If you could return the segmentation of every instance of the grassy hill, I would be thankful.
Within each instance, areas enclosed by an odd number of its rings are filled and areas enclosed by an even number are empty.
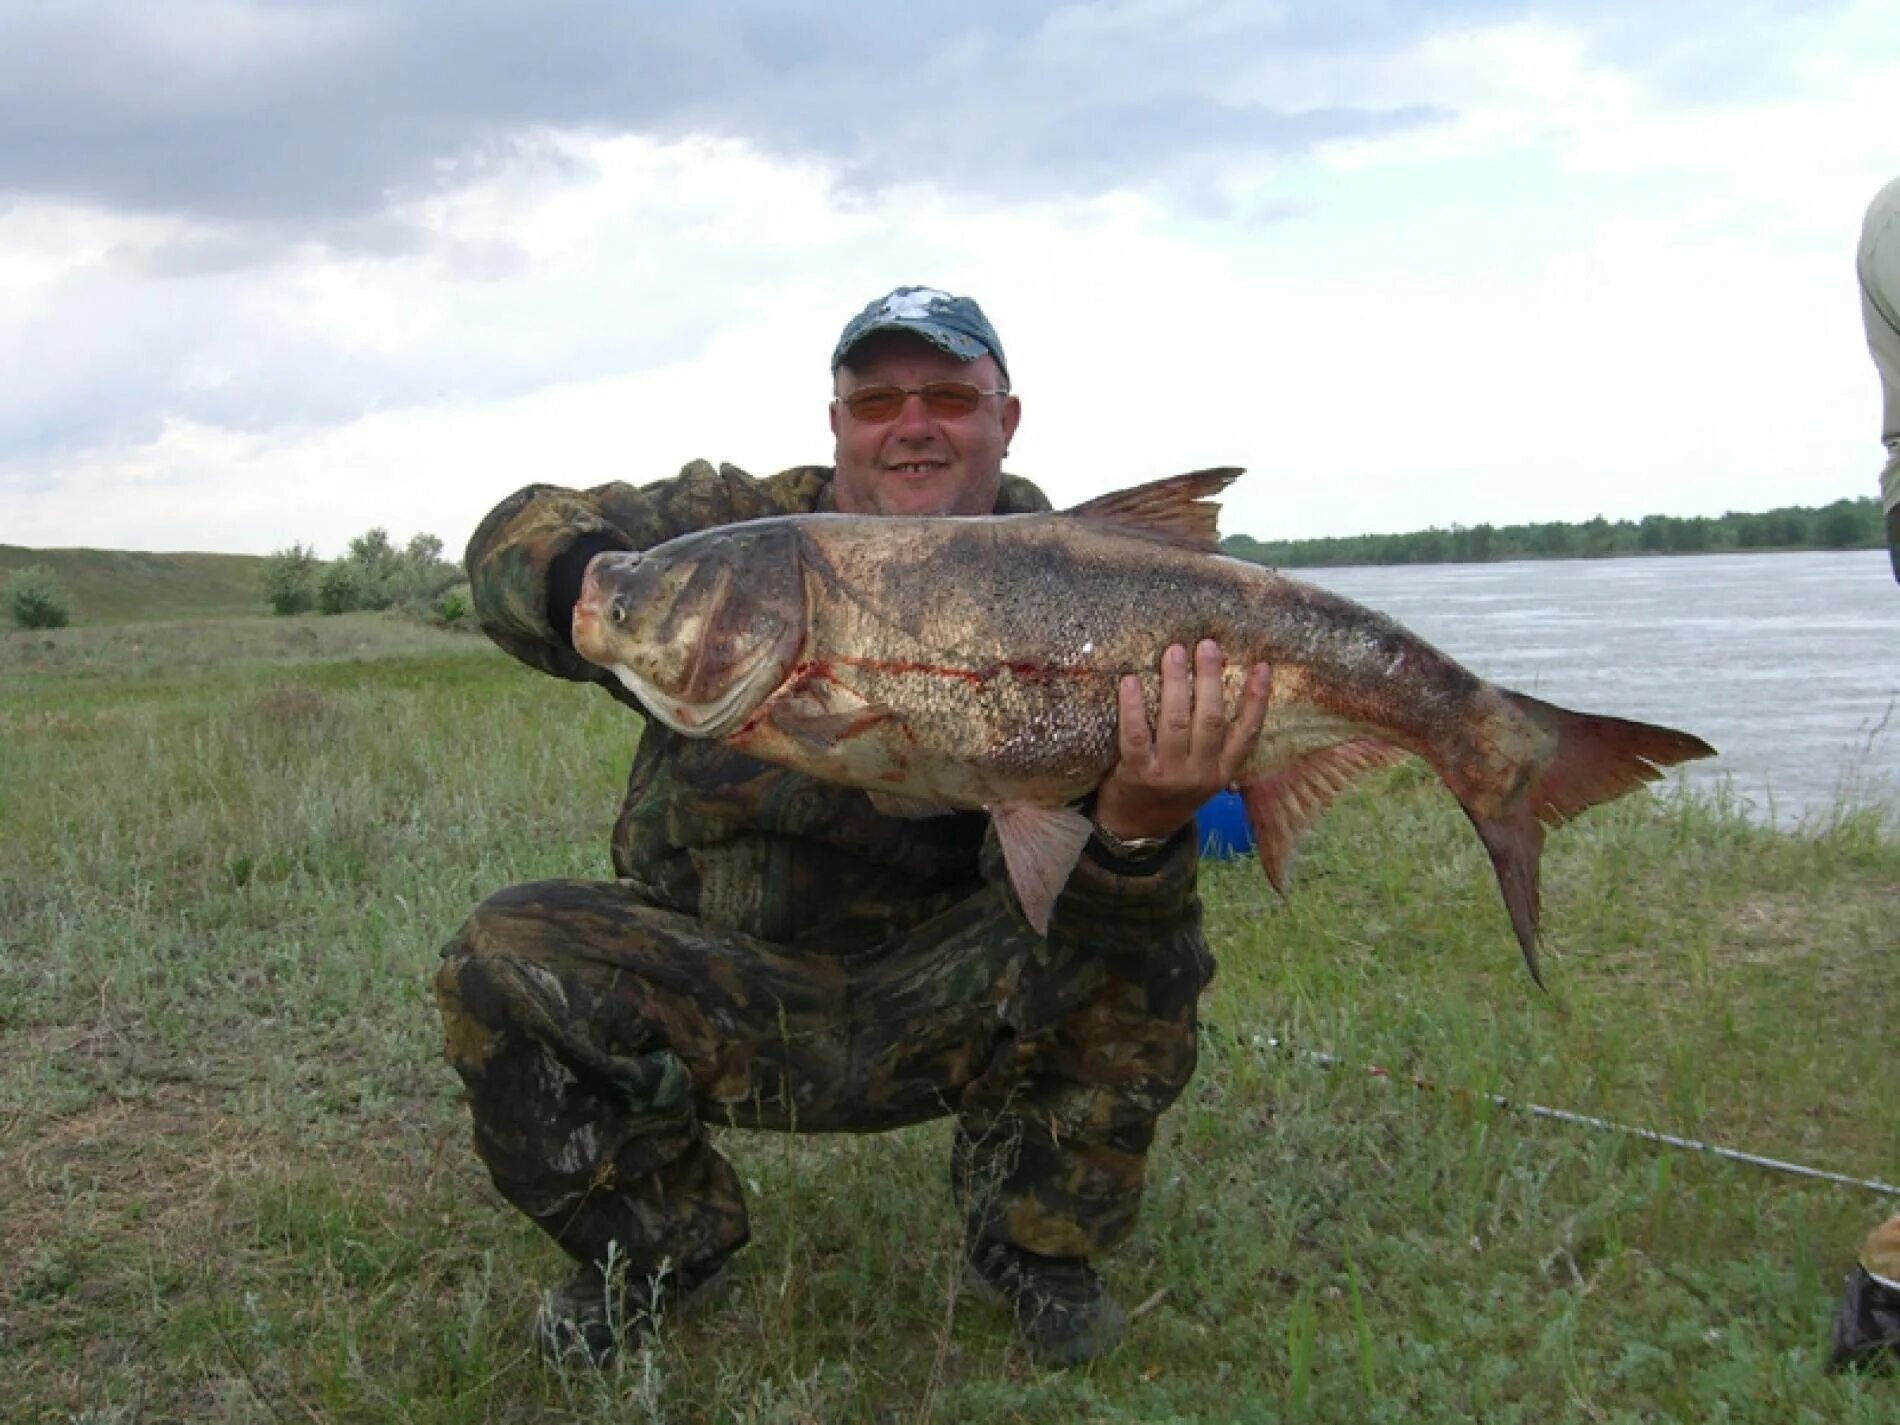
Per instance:
[[[22,566],[37,564],[51,568],[68,596],[73,624],[142,622],[263,613],[261,579],[262,556],[200,553],[157,553],[85,549],[38,549],[0,544],[0,581]]]

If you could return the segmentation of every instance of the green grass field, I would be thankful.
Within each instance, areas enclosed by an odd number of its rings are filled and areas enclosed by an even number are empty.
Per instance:
[[[50,568],[68,597],[70,620],[75,626],[261,614],[266,607],[261,584],[262,556],[200,553],[156,553],[91,549],[39,549],[0,544],[0,585],[16,569],[37,564]]]
[[[638,725],[606,697],[522,670],[482,643],[373,615],[8,633],[0,644],[0,1403],[6,1421],[1050,1421],[1891,1421],[1900,1417],[1900,1380],[1838,1380],[1820,1369],[1837,1289],[1862,1235],[1893,1202],[1496,1109],[1484,1093],[1554,1104],[1890,1181],[1900,1174],[1895,1065],[1900,842],[1876,814],[1838,814],[1805,836],[1762,833],[1721,803],[1631,799],[1555,834],[1545,863],[1548,996],[1525,976],[1481,849],[1451,799],[1404,768],[1350,797],[1316,828],[1283,907],[1251,865],[1211,866],[1203,879],[1220,976],[1206,999],[1203,1069],[1156,1144],[1148,1202],[1134,1239],[1106,1265],[1135,1321],[1122,1351],[1067,1376],[1031,1367],[996,1309],[961,1296],[945,1124],[862,1138],[722,1137],[755,1191],[755,1237],[725,1297],[670,1322],[657,1341],[604,1374],[543,1369],[526,1344],[538,1291],[562,1270],[558,1253],[496,1196],[474,1157],[428,986],[437,951],[475,900],[519,879],[607,873],[606,841]],[[1266,1046],[1265,1036],[1393,1071],[1390,1079]]]

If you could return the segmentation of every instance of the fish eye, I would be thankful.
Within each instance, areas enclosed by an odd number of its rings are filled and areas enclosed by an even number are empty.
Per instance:
[[[608,615],[611,622],[617,625],[624,623],[627,611],[625,596],[616,596],[612,601],[608,611]]]

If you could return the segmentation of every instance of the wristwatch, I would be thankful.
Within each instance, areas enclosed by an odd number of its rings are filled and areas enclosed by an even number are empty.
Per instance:
[[[1109,830],[1097,820],[1094,824],[1094,835],[1103,847],[1116,859],[1127,862],[1137,862],[1149,859],[1165,848],[1171,838],[1164,837],[1139,837],[1125,838]]]

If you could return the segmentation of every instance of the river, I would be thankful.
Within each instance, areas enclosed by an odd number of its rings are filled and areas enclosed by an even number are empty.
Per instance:
[[[1900,593],[1884,550],[1308,569],[1285,572],[1383,611],[1492,681],[1577,709],[1663,723],[1701,735],[1722,755],[1687,768],[1691,786],[1709,790],[1724,782],[1756,819],[1785,828],[1826,824],[1836,807],[1881,804],[1900,822]]]

